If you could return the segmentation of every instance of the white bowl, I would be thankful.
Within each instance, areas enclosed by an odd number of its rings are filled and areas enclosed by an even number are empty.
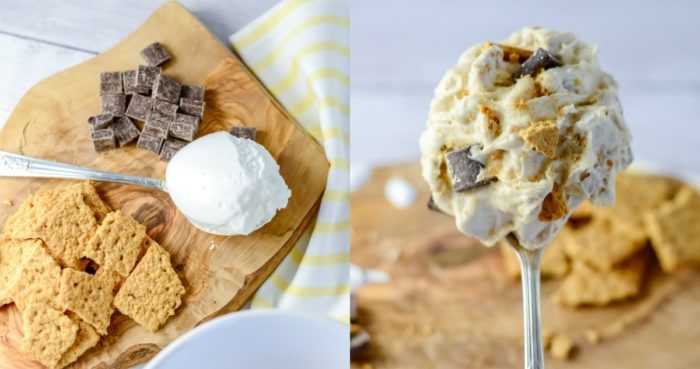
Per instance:
[[[196,368],[223,369],[348,369],[350,365],[349,352],[349,326],[333,320],[310,315],[279,310],[256,310],[234,313],[215,319],[200,326],[180,337],[166,347],[147,364],[145,369],[192,369]]]

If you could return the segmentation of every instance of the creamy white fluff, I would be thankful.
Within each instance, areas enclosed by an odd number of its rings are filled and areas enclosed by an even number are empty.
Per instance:
[[[269,222],[279,209],[285,208],[291,193],[279,172],[279,166],[265,148],[252,140],[235,137],[225,132],[217,132],[202,137],[187,145],[174,156],[169,163],[166,172],[166,181],[170,195],[178,209],[197,227],[207,232],[222,235],[247,235]]]

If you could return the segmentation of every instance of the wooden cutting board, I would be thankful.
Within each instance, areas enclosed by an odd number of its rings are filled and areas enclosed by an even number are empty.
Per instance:
[[[351,196],[352,239],[352,261],[362,266],[383,269],[393,278],[389,284],[368,286],[360,290],[358,296],[360,324],[366,327],[373,340],[370,349],[353,364],[353,368],[397,369],[439,368],[444,369],[484,368],[497,369],[523,368],[521,284],[506,275],[498,249],[485,247],[457,232],[452,218],[426,209],[428,190],[421,177],[418,163],[377,169],[370,181]],[[545,330],[568,333],[579,347],[570,361],[561,361],[546,353],[546,367],[557,369],[624,368],[675,369],[700,367],[700,325],[696,322],[700,313],[700,272],[691,270],[665,277],[657,269],[648,279],[643,296],[637,300],[605,308],[569,309],[556,306],[548,299],[560,282],[544,281],[542,288],[543,301],[542,316]],[[417,203],[405,210],[394,209],[384,197],[384,185],[389,178],[396,175],[406,179],[419,190]],[[601,330],[610,335],[597,345],[589,343],[583,335],[587,329]],[[625,326],[621,333],[615,333],[614,325]]]
[[[85,62],[38,83],[22,98],[0,133],[0,150],[116,172],[163,178],[166,165],[154,154],[132,146],[97,155],[92,148],[86,118],[100,111],[99,72],[134,69],[142,62],[139,51],[155,40],[165,44],[175,58],[164,67],[164,73],[184,83],[205,84],[207,109],[199,134],[223,130],[234,124],[253,125],[259,130],[258,141],[267,148],[279,163],[282,175],[292,191],[290,202],[269,224],[247,237],[218,237],[195,230],[175,209],[167,194],[133,186],[99,183],[97,190],[113,208],[126,211],[148,226],[148,234],[171,252],[174,265],[188,289],[183,304],[172,319],[155,334],[151,334],[126,317],[115,314],[109,335],[70,368],[124,368],[145,361],[174,339],[206,320],[240,308],[282,260],[314,217],[324,190],[329,166],[322,149],[277,103],[238,58],[191,14],[177,3],[167,3],[150,16],[142,26],[113,48]],[[41,368],[18,350],[21,334],[19,312],[12,305],[0,309],[0,368]],[[0,200],[14,202],[12,206],[0,205],[0,225],[28,195],[45,185],[65,184],[69,182],[22,179],[0,179]]]

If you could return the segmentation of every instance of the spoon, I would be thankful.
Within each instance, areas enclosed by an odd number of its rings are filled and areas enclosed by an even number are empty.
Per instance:
[[[523,247],[515,235],[511,233],[505,238],[518,257],[521,271],[522,290],[523,294],[524,320],[524,343],[525,369],[544,369],[543,346],[541,327],[540,298],[540,266],[541,256],[544,248],[530,249]]]

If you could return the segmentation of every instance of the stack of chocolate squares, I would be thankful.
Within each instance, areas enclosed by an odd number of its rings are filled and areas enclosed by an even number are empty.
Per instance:
[[[101,74],[100,87],[100,95],[102,99],[102,113],[89,118],[88,122],[92,128],[92,139],[95,149],[100,152],[124,146],[137,140],[137,147],[148,150],[160,155],[161,160],[169,161],[176,152],[194,139],[197,133],[200,122],[204,114],[204,87],[194,85],[181,85],[178,81],[162,75],[161,66],[171,59],[170,55],[162,44],[155,42],[140,53],[149,65],[140,65],[137,70],[121,72],[105,72]],[[139,130],[133,120],[143,122],[143,130]]]

